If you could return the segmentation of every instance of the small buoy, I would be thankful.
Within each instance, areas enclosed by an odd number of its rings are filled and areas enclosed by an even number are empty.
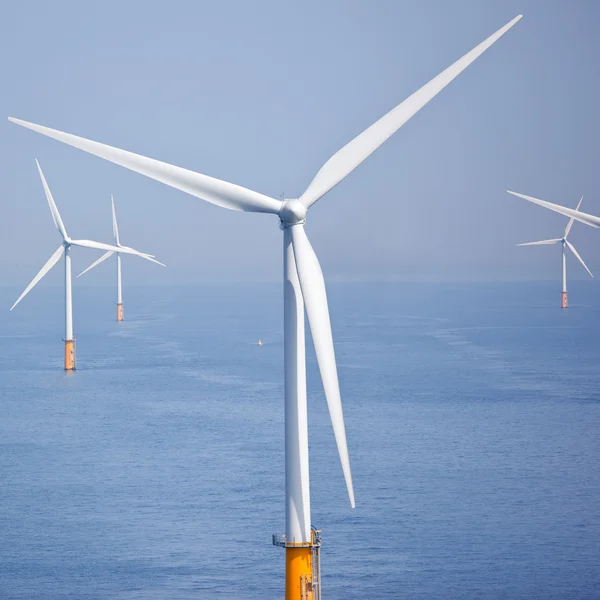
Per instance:
[[[261,346],[262,344],[262,342],[259,338],[258,343],[258,345]]]

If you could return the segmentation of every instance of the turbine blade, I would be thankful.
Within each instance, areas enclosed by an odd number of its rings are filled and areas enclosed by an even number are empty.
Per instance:
[[[110,250],[109,250],[98,259],[94,262],[78,275],[77,274],[77,278],[81,277],[84,274],[89,271],[96,266],[107,259],[114,254],[114,251]]]
[[[565,232],[563,237],[566,239],[570,231],[574,221],[574,217],[571,217],[566,227]],[[583,196],[582,196],[575,210],[578,212],[583,200]]]
[[[50,258],[33,279],[16,301],[10,309],[12,311],[17,305],[28,293],[49,271],[60,259],[64,253],[64,247],[62,244],[53,254]]]
[[[120,245],[119,233],[118,228],[116,215],[113,195],[111,193],[112,214],[113,232],[117,245]]]
[[[135,255],[144,257],[148,256],[131,248],[127,247],[119,247],[112,245],[97,242],[89,240],[71,240],[70,243],[71,245],[102,250]]]
[[[573,253],[590,275],[592,277],[594,276],[593,275],[581,257],[578,253],[573,245],[567,240],[565,240],[565,241],[567,245]]]
[[[63,239],[67,239],[68,237],[65,227],[63,223],[56,205],[46,180],[39,163],[36,158],[36,163],[42,182],[45,193],[51,212],[53,220]]]
[[[60,131],[9,117],[9,121],[27,128],[75,147],[119,165],[214,204],[234,210],[277,214],[281,206],[281,201],[237,185],[120,149]]]
[[[155,255],[140,252],[130,247],[121,245],[120,247],[119,245],[120,250],[118,251],[122,251],[123,249],[127,250],[131,250],[139,256],[157,264],[161,265],[166,267],[166,265],[156,260],[155,259]]]
[[[355,504],[352,480],[336,363],[324,280],[320,265],[307,237],[302,224],[291,227],[292,242],[302,294],[304,298],[305,305],[325,394],[327,401],[339,455],[351,505],[354,509]]]
[[[507,190],[508,193],[544,207],[569,217],[572,217],[576,220],[596,228],[600,228],[600,218],[589,214],[571,209],[539,199],[533,197]]]
[[[166,267],[166,266],[164,263],[160,262],[149,256],[145,255],[141,255],[141,257],[147,260],[157,264],[161,266]]]
[[[538,245],[553,244],[557,243],[561,241],[561,239],[551,239],[549,240],[545,240],[537,241],[526,243],[517,244],[517,246],[527,246]]]
[[[385,115],[332,156],[322,167],[299,200],[308,208],[340,182],[368,157],[414,115],[515,24],[521,19],[523,15],[519,15],[485,40]]]

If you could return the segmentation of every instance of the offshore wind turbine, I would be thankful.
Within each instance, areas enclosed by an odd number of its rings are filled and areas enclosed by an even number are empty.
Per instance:
[[[286,600],[320,599],[319,558],[320,537],[311,532],[310,507],[306,389],[304,313],[306,311],[351,506],[355,505],[351,473],[324,279],[318,259],[305,233],[304,226],[308,209],[339,183],[520,19],[520,14],[410,96],[351,141],[326,162],[299,198],[279,200],[231,183],[57,130],[11,118],[13,122],[125,167],[224,208],[277,215],[283,233],[285,426],[286,534],[273,541],[286,548]]]
[[[122,278],[121,255],[121,250],[116,251],[112,250],[108,251],[78,275],[77,278],[81,276],[116,253],[117,257],[117,321],[124,321],[122,293]],[[120,243],[119,234],[113,195],[111,193],[112,217],[113,235],[118,249],[128,248]],[[141,257],[162,266],[167,266],[162,263],[147,255],[141,255]]]
[[[588,273],[593,277],[591,272],[573,245],[567,239],[574,221],[574,217],[571,217],[566,227],[562,238],[551,239],[518,244],[518,246],[549,245],[560,243],[562,248],[562,280],[561,303],[562,309],[568,308],[567,286],[566,263],[566,248],[568,247],[574,255],[581,263]],[[576,211],[578,211],[584,198],[582,197],[577,206]]]
[[[11,312],[28,293],[51,269],[64,255],[65,265],[65,330],[64,367],[65,371],[74,371],[76,366],[74,338],[73,331],[72,304],[71,263],[70,250],[75,246],[96,249],[122,252],[139,256],[150,259],[150,256],[139,252],[131,248],[120,248],[110,245],[89,240],[74,240],[69,237],[38,161],[36,160],[37,166],[54,223],[62,237],[62,243],[22,293],[10,309]]]

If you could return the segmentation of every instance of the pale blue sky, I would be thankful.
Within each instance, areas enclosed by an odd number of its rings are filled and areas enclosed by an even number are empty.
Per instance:
[[[560,278],[559,247],[515,248],[517,242],[560,236],[566,219],[505,194],[507,188],[572,206],[584,195],[583,208],[600,216],[599,96],[600,88],[600,2],[595,0],[555,1],[397,1],[331,2],[101,2],[12,3],[3,7],[0,35],[2,72],[0,156],[0,193],[4,216],[0,228],[0,276],[5,283],[24,286],[59,244],[33,160],[39,158],[70,235],[110,241],[110,192],[115,192],[122,242],[152,253],[169,265],[169,270],[126,260],[128,282],[278,279],[281,273],[281,237],[276,218],[223,210],[6,122],[9,115],[72,132],[237,183],[276,197],[300,195],[325,160],[366,127],[518,13],[525,18],[343,182],[311,209],[306,228],[328,279],[462,280]],[[576,223],[571,238],[591,269],[600,275],[600,232]],[[88,283],[106,283],[114,272],[105,264],[86,276]],[[97,254],[83,250],[74,257],[75,268],[86,266]],[[572,278],[588,277],[572,259]],[[59,282],[59,269],[48,278]]]

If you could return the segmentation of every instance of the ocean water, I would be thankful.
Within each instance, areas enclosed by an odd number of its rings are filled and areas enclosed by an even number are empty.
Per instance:
[[[0,287],[0,356],[0,597],[4,599],[282,599],[284,551],[271,545],[271,534],[284,532],[282,329],[281,286],[277,284],[125,288],[125,323],[114,322],[113,288],[76,286],[74,307],[78,370],[73,376],[62,372],[63,297],[61,288],[40,284],[12,314],[7,311],[21,289]],[[561,312],[555,283],[457,285],[411,284],[330,284],[328,288],[357,502],[355,511],[349,506],[312,348],[307,347],[313,525],[323,529],[323,599],[600,599],[600,284],[572,282],[569,309]]]

